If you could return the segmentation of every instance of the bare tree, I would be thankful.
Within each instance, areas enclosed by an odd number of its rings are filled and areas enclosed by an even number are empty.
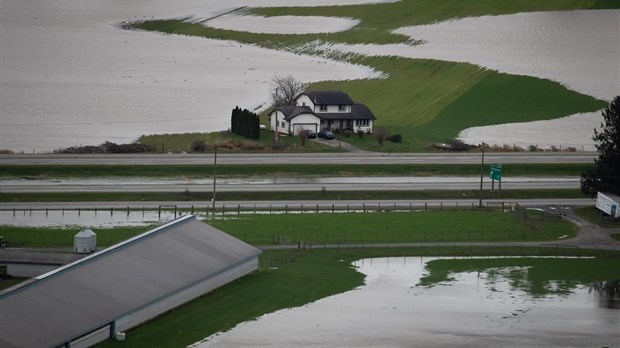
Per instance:
[[[375,137],[380,146],[383,146],[384,142],[384,141],[389,139],[389,135],[387,131],[386,130],[382,128],[378,128],[375,132]]]
[[[275,106],[290,105],[295,105],[294,98],[298,95],[304,91],[305,85],[290,74],[285,76],[276,76],[272,79],[271,86],[271,99]]]
[[[298,136],[300,139],[302,146],[305,147],[306,140],[308,139],[309,135],[309,131],[305,129],[298,133]]]
[[[277,127],[278,129],[278,107],[285,105],[295,105],[294,98],[304,90],[305,86],[304,84],[297,80],[291,75],[287,75],[282,77],[277,75],[272,78],[270,95],[271,93],[271,99],[274,105],[275,113],[274,145],[277,145],[279,141]]]

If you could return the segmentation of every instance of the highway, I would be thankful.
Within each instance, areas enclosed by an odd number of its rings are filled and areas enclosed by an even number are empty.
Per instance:
[[[248,154],[218,154],[217,164],[356,164],[477,164],[481,162],[481,153],[405,153],[393,154],[369,152],[347,152],[345,153],[293,154],[288,153]],[[44,154],[25,155],[21,154],[2,154],[0,158],[0,165],[151,165],[196,164],[210,164],[214,162],[213,154],[128,154],[76,155]],[[485,153],[485,163],[592,163],[598,155],[596,152],[515,152],[513,153]]]
[[[223,178],[216,180],[216,192],[274,192],[297,191],[387,191],[410,190],[480,190],[480,177],[472,176],[470,177],[344,177],[322,178],[308,177],[286,178],[267,178],[237,179]],[[111,192],[199,192],[213,192],[213,180],[209,178],[186,180],[182,179],[126,178],[115,178],[111,179],[74,179],[52,180],[0,180],[0,193],[24,193]],[[504,177],[502,181],[502,189],[578,189],[580,185],[579,177]],[[491,180],[485,176],[483,186],[484,190],[490,190],[492,186]],[[495,182],[495,189],[499,189],[499,184]]]

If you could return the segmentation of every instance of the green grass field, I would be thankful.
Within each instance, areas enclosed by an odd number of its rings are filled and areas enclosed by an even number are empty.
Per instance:
[[[256,215],[229,216],[225,219],[218,218],[209,222],[215,227],[253,245],[286,244],[301,242],[320,244],[327,243],[387,243],[410,242],[495,241],[553,241],[560,237],[569,238],[575,235],[576,231],[574,226],[568,222],[542,221],[535,219],[524,220],[521,214],[481,210],[459,210],[451,209],[442,211],[359,213],[323,213]],[[35,228],[0,225],[0,234],[15,247],[71,247],[78,228]],[[96,229],[98,246],[108,246],[147,231],[150,227],[119,227]]]
[[[613,222],[609,220],[605,220],[602,218],[602,214],[597,208],[593,206],[578,208],[575,211],[576,214],[592,223],[596,224],[603,228],[620,228],[620,223],[616,222]],[[619,238],[613,237],[617,239]]]
[[[330,146],[326,146],[317,142],[309,141],[303,143],[299,137],[295,136],[280,136],[279,142],[283,149],[279,150],[274,150],[272,146],[273,142],[273,133],[265,130],[260,130],[260,137],[258,141],[248,139],[236,134],[227,131],[203,133],[164,134],[146,135],[139,137],[137,141],[138,143],[151,146],[154,150],[153,152],[192,152],[192,143],[196,141],[203,141],[209,146],[206,152],[213,153],[213,146],[218,146],[218,153],[235,152],[254,152],[258,153],[263,152],[284,151],[288,153],[303,152],[342,152],[343,150],[336,145]]]
[[[402,134],[404,143],[380,146],[371,135],[355,141],[355,145],[368,150],[399,152],[426,151],[431,143],[444,142],[457,136],[459,132],[467,127],[558,118],[580,112],[600,110],[606,102],[568,90],[557,83],[542,79],[504,74],[478,67],[470,64],[390,57],[370,57],[341,55],[335,58],[372,67],[387,74],[388,78],[369,80],[327,81],[310,84],[308,90],[337,89],[347,93],[356,101],[368,105],[377,116],[376,127],[385,128],[388,132]],[[452,0],[439,2],[430,0],[405,0],[389,4],[295,8],[248,8],[245,13],[269,16],[296,15],[341,16],[344,12],[349,17],[358,19],[362,22],[351,30],[330,34],[324,39],[330,42],[383,44],[404,42],[408,38],[390,32],[399,27],[470,16],[508,14],[520,12],[604,8],[620,8],[619,3],[610,1],[537,1],[531,0],[500,2],[491,0],[467,1]],[[318,35],[258,34],[215,29],[176,20],[156,20],[134,24],[135,28],[178,34],[238,41],[270,48],[298,52],[303,45],[316,40]]]
[[[9,247],[46,248],[53,248],[62,247],[73,248],[74,236],[82,227],[68,228],[70,227],[56,228],[15,227],[4,225],[0,225],[0,236],[10,243]],[[97,242],[97,247],[106,247],[121,242],[141,233],[145,232],[154,227],[126,227],[104,228],[96,228]]]
[[[428,274],[420,280],[420,285],[431,286],[443,282],[449,282],[454,274],[468,272],[489,272],[491,277],[500,275],[510,278],[512,287],[526,292],[535,296],[542,296],[552,294],[566,295],[579,284],[587,285],[597,281],[618,279],[619,275],[617,271],[618,259],[580,259],[518,258],[508,258],[504,259],[478,259],[456,260],[435,260],[427,263]],[[556,282],[549,283],[551,277]]]
[[[251,215],[234,219],[216,220],[211,222],[212,225],[230,234],[251,244],[267,244],[282,239],[289,243],[303,242],[312,243],[375,243],[465,241],[531,241],[556,240],[560,237],[569,238],[575,235],[576,231],[574,226],[566,222],[530,220],[524,221],[520,214],[499,212],[460,210],[403,213],[390,212],[382,213],[366,213],[334,214],[329,213],[305,214]]]
[[[246,165],[226,165],[218,164],[216,174],[220,177],[284,177],[307,176],[339,177],[364,176],[480,176],[480,164],[333,164],[311,165],[289,165],[285,164],[269,165],[252,164]],[[199,178],[212,177],[214,173],[214,166],[211,162],[207,164],[175,165],[4,165],[0,166],[0,178],[7,179],[15,178],[35,180],[40,179],[128,177],[175,178]],[[572,164],[568,163],[550,164],[509,164],[502,165],[504,176],[579,176],[586,170],[593,167],[593,164]]]

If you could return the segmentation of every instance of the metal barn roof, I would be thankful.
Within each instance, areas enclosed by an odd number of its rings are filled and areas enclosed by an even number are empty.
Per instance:
[[[188,215],[41,276],[23,286],[0,294],[0,347],[38,347],[58,345],[103,326],[108,323],[176,293],[181,290],[217,275],[258,256],[261,251],[227,234],[197,220],[194,216]]]

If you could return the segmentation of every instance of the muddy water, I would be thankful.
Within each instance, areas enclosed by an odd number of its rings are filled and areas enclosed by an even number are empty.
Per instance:
[[[502,72],[538,77],[559,82],[570,89],[605,100],[610,100],[620,92],[620,10],[596,10],[592,11],[569,11],[522,13],[511,15],[473,17],[433,24],[402,28],[395,31],[423,43],[417,46],[399,45],[332,45],[333,49],[372,55],[393,55],[412,58],[422,58],[471,63]],[[537,144],[541,147],[573,147],[579,150],[595,150],[591,139],[594,128],[599,126],[602,120],[600,112],[573,115],[557,120],[471,128],[462,132],[458,137],[467,143],[476,144],[483,142],[500,145],[506,144],[525,147]]]
[[[523,291],[512,289],[506,279],[493,277],[487,274],[465,273],[456,275],[454,281],[429,288],[416,286],[424,271],[424,264],[430,258],[409,257],[405,258],[367,259],[355,263],[366,276],[366,285],[352,291],[323,299],[302,307],[279,311],[262,317],[255,321],[242,323],[230,331],[212,336],[194,346],[201,347],[268,347],[447,347],[616,347],[620,346],[620,311],[599,307],[597,295],[589,294],[585,288],[578,288],[570,295],[535,298]]]
[[[74,145],[96,145],[105,141],[130,142],[143,134],[197,132],[224,130],[230,127],[230,110],[237,105],[250,109],[266,107],[270,80],[276,75],[292,74],[304,82],[332,79],[352,79],[367,78],[381,75],[366,67],[340,63],[330,60],[268,50],[238,43],[124,30],[116,26],[123,21],[187,16],[208,18],[248,3],[236,0],[129,1],[97,0],[77,3],[71,0],[48,1],[42,0],[3,0],[0,4],[0,79],[0,147],[26,152],[51,150]],[[340,3],[332,0],[297,1],[264,0],[251,2],[253,6],[316,5]]]
[[[131,210],[128,214],[126,210],[120,209],[76,210],[53,210],[49,211],[41,210],[0,211],[0,220],[2,225],[7,226],[30,227],[70,227],[74,226],[94,228],[101,228],[125,226],[144,226],[161,224],[175,219],[175,214],[171,211],[143,211]]]

